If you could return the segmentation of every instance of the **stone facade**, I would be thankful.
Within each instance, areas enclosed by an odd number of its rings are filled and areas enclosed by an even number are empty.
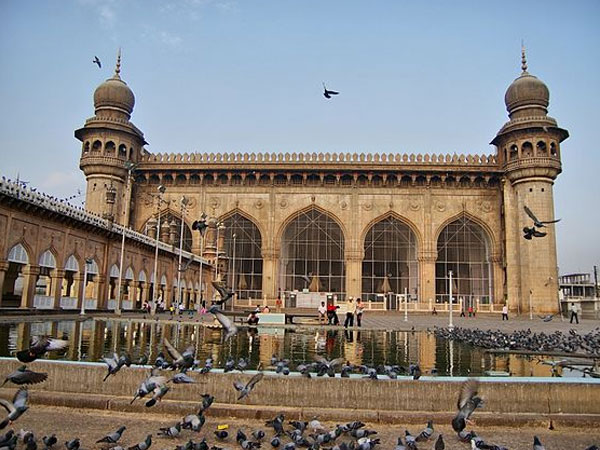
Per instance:
[[[255,294],[271,300],[300,286],[299,276],[311,282],[311,290],[327,290],[341,298],[405,292],[421,304],[446,301],[452,288],[457,296],[499,304],[507,301],[512,311],[551,312],[557,310],[557,267],[554,225],[547,226],[548,236],[528,241],[522,238],[522,227],[531,225],[523,207],[527,204],[543,221],[554,218],[552,186],[561,169],[560,143],[569,136],[547,113],[549,94],[546,85],[528,73],[523,54],[523,73],[508,88],[505,99],[510,118],[491,143],[498,149],[494,155],[432,155],[304,153],[280,154],[150,154],[143,148],[144,136],[129,120],[134,106],[133,94],[120,78],[120,60],[114,76],[98,88],[94,96],[96,115],[74,134],[82,141],[81,166],[87,180],[86,209],[144,232],[154,225],[158,212],[181,218],[181,198],[186,197],[186,228],[203,213],[215,218],[205,237],[193,232],[191,250],[218,263],[224,277],[228,269],[253,271],[251,275],[227,275],[239,287],[255,277],[260,286],[253,286]],[[247,220],[256,227],[260,252],[258,269],[243,269],[236,259],[252,259],[246,254],[235,255],[235,230],[223,230],[218,244],[216,225],[234,218]],[[288,240],[288,229],[304,216],[327,218],[338,239],[333,244],[325,240],[307,242],[304,250]],[[386,219],[399,229],[388,236],[408,235],[406,243],[382,242],[370,234],[376,225]],[[325,256],[307,257],[307,253],[339,245],[344,266],[324,268]],[[372,266],[367,260],[367,236],[378,249]],[[159,185],[166,189],[160,209],[153,202]],[[128,181],[127,163],[136,164],[132,180]],[[394,253],[406,255],[403,265],[396,264]],[[116,191],[116,207],[105,200]],[[314,222],[314,235],[326,233]],[[455,278],[451,283],[447,269],[453,270]],[[387,273],[388,264],[397,273]],[[367,281],[365,273],[368,267],[371,272]]]

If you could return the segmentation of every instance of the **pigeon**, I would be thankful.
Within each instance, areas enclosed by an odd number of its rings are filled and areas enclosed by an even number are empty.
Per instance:
[[[237,326],[227,317],[221,313],[220,309],[216,305],[212,305],[209,309],[208,312],[212,313],[226,331],[225,338],[224,336],[224,341],[226,341],[233,336],[237,334],[238,330]]]
[[[280,436],[284,432],[283,428],[284,420],[284,416],[283,414],[279,414],[274,418],[265,422],[265,425],[273,427],[276,436]]]
[[[483,400],[477,396],[479,385],[479,381],[475,379],[468,379],[462,386],[457,405],[459,411],[452,421],[452,428],[458,433],[462,432],[466,427],[467,421],[475,409],[483,405]]]
[[[534,436],[533,449],[534,450],[545,450],[545,448],[537,436]]]
[[[547,233],[539,231],[534,227],[524,227],[523,230],[524,235],[523,237],[528,240],[530,240],[534,237],[544,237],[548,234]]]
[[[236,440],[243,450],[251,450],[255,448],[260,448],[261,444],[257,442],[253,442],[248,440],[245,434],[240,430],[239,429],[236,436]]]
[[[102,66],[101,67],[101,62],[97,56],[95,56],[93,62],[94,64],[98,64],[97,65],[100,70]]]
[[[165,349],[169,355],[173,360],[171,364],[172,367],[180,369],[187,369],[192,367],[194,363],[194,354],[195,350],[194,346],[188,346],[185,351],[181,353],[164,337],[164,343]]]
[[[526,206],[524,206],[524,209],[527,215],[533,220],[535,227],[540,228],[545,227],[545,224],[550,224],[559,222],[562,219],[558,219],[550,221],[541,221],[537,219],[537,218],[531,210]]]
[[[148,362],[148,356],[147,354],[143,354],[135,363],[135,364],[140,365],[146,365]]]
[[[406,446],[403,444],[402,437],[398,437],[397,440],[397,444],[394,449],[395,450],[406,450]]]
[[[270,444],[273,448],[276,448],[280,446],[281,444],[281,440],[278,435],[276,435],[271,439]]]
[[[537,316],[544,322],[549,322],[553,319],[554,315],[550,314],[542,316]]]
[[[315,415],[315,417],[308,423],[308,428],[312,430],[314,432],[318,431],[322,431],[325,429]]]
[[[290,421],[289,424],[296,430],[300,430],[298,431],[302,432],[307,428],[308,424],[308,422],[304,421]]]
[[[200,414],[207,410],[212,404],[214,401],[214,397],[209,394],[206,393],[202,395],[202,404],[198,414]]]
[[[407,450],[415,450],[417,449],[415,437],[407,430],[405,430],[405,438],[406,446]]]
[[[362,429],[356,429],[351,431],[350,435],[358,439],[359,439],[370,436],[370,435],[377,434],[377,431],[365,429],[360,428]]]
[[[128,450],[147,450],[152,444],[152,436],[153,435],[149,434],[144,441],[141,442],[133,446],[129,447],[128,446]]]
[[[340,92],[329,90],[327,89],[324,83],[323,82],[324,93],[323,95],[328,99],[330,99],[332,95],[338,95],[339,93]]]
[[[425,441],[429,439],[432,435],[434,431],[432,420],[428,421],[426,426],[415,438],[417,442]]]
[[[47,373],[40,373],[31,371],[27,369],[25,365],[22,365],[15,371],[7,375],[2,385],[3,387],[8,381],[18,385],[29,384],[27,385],[41,383],[47,379]]]
[[[212,281],[212,284],[218,292],[220,296],[220,300],[214,302],[215,305],[221,306],[225,304],[234,294],[232,290],[226,287],[224,281]]]
[[[229,356],[226,361],[224,365],[224,373],[226,373],[234,370],[235,368],[235,360],[230,356]]]
[[[413,378],[413,380],[418,380],[421,376],[422,373],[419,365],[417,364],[411,364],[409,367],[409,376],[410,374]]]
[[[162,385],[154,389],[154,393],[151,399],[146,402],[145,405],[146,407],[150,407],[154,406],[157,402],[160,402],[162,398],[170,389],[171,388],[165,385]]]
[[[182,424],[178,423],[176,425],[169,427],[161,427],[157,435],[161,436],[176,437],[180,434],[181,430],[181,425]]]
[[[192,223],[192,230],[196,230],[200,232],[201,236],[204,236],[205,231],[208,226],[206,219],[206,215],[204,213],[199,220],[197,220]]]
[[[69,441],[65,442],[65,446],[67,450],[77,450],[79,449],[81,445],[80,440],[79,438],[76,438]]]
[[[24,388],[20,388],[15,394],[13,398],[12,402],[4,399],[0,399],[0,405],[6,409],[8,413],[7,417],[0,423],[0,429],[4,429],[7,425],[11,424],[21,416],[28,408],[27,404],[28,396],[28,391]]]
[[[42,441],[47,449],[51,448],[52,447],[57,444],[58,440],[55,434],[50,435],[52,436],[44,436],[42,439]]]
[[[52,351],[57,351],[65,349],[68,345],[68,341],[60,339],[51,338],[46,336],[37,336],[32,338],[28,349],[19,351],[16,352],[17,359],[24,363],[32,362],[41,357],[46,353]]]
[[[214,431],[214,433],[217,438],[217,439],[222,440],[226,439],[228,436],[228,432],[225,430],[218,430]]]
[[[434,450],[444,450],[445,448],[445,444],[443,440],[443,435],[441,434],[439,434],[437,439],[434,445]]]
[[[327,374],[332,378],[335,374],[335,370],[336,366],[340,365],[344,362],[344,358],[337,358],[330,361],[319,355],[315,355],[315,360],[319,365],[322,370],[324,369]]]
[[[139,386],[131,403],[131,404],[138,398],[142,398],[164,385],[167,381],[167,377],[157,375],[158,372],[157,369],[153,369],[149,377],[146,378]]]
[[[131,360],[129,356],[125,354],[119,357],[115,352],[112,358],[103,358],[103,361],[107,364],[108,374],[104,377],[103,381],[107,380],[109,376],[114,375],[119,372],[122,367],[125,366],[129,367],[131,364]]]
[[[154,365],[157,368],[163,369],[167,369],[170,367],[170,363],[166,360],[165,356],[161,351],[157,356]]]
[[[195,431],[200,431],[204,424],[206,419],[201,413],[197,414],[191,414],[184,417],[181,423],[183,429],[188,429]]]
[[[120,426],[116,431],[105,436],[97,441],[95,442],[98,443],[116,443],[120,440],[122,435],[126,428],[125,426]]]
[[[264,439],[265,435],[265,433],[264,431],[259,429],[260,430],[255,430],[251,433],[254,438],[258,441]]]
[[[211,371],[213,367],[213,360],[212,358],[208,358],[205,362],[205,365],[200,371],[201,374],[205,374]]]
[[[238,401],[242,399],[248,395],[252,391],[254,387],[264,376],[264,372],[259,372],[253,376],[246,385],[238,381],[234,381],[233,385],[236,390],[240,392],[238,399]]]
[[[238,369],[241,373],[242,372],[246,369],[248,365],[248,361],[246,359],[242,358],[240,358],[237,364],[237,371]]]
[[[195,380],[184,373],[177,373],[177,374],[167,381],[168,382],[172,382],[175,384],[188,384],[195,383]]]

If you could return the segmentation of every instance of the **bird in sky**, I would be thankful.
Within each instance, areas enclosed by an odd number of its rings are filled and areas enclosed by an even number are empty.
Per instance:
[[[109,377],[109,376],[114,375],[119,372],[122,367],[126,365],[128,368],[131,364],[130,356],[126,354],[119,356],[114,352],[113,357],[107,357],[102,359],[107,365],[108,372],[102,381],[106,381]]]
[[[527,215],[533,220],[535,227],[540,228],[545,227],[545,224],[550,224],[555,223],[560,221],[562,219],[558,219],[549,221],[540,221],[534,214],[527,206],[524,206],[524,209]]]
[[[238,401],[249,395],[249,394],[253,389],[256,384],[264,378],[264,372],[260,371],[252,377],[245,386],[242,382],[236,380],[233,384],[235,389],[240,392],[238,399]],[[260,363],[259,368],[260,370]]]
[[[237,334],[238,330],[237,326],[226,316],[222,314],[221,310],[219,309],[217,305],[213,305],[209,308],[208,312],[213,314],[217,320],[222,326],[226,333],[223,341],[226,341],[230,338]]]
[[[96,66],[98,66],[100,70],[102,66],[101,63],[101,62],[97,56],[95,56],[93,62],[94,63],[98,65]]]
[[[189,346],[181,354],[165,337],[164,342],[164,347],[169,355],[173,360],[171,364],[172,367],[180,369],[188,369],[193,366],[194,362],[194,357],[195,349],[193,345]]]
[[[530,240],[534,237],[543,237],[547,235],[547,233],[539,231],[534,227],[524,227],[523,230],[524,235],[523,237],[528,240]]]
[[[227,302],[234,294],[233,290],[229,289],[225,284],[224,281],[212,281],[212,284],[215,288],[219,294],[221,298],[219,301],[215,301],[214,304],[221,306]]]
[[[323,82],[324,93],[323,95],[328,99],[333,98],[330,96],[334,95],[338,95],[339,93],[340,92],[329,90],[327,89],[324,83]]]
[[[6,400],[0,398],[0,405],[6,409],[8,413],[7,417],[0,423],[0,429],[4,429],[7,425],[11,424],[21,416],[28,408],[27,402],[28,398],[28,391],[24,388],[20,388],[15,394],[12,401]]]

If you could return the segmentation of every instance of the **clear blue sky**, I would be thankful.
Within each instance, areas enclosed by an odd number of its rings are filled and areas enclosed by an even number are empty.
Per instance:
[[[93,90],[112,73],[118,46],[123,48],[122,76],[137,95],[132,121],[145,133],[151,152],[238,151],[306,151],[492,153],[494,148],[488,144],[507,118],[503,98],[507,86],[519,75],[521,38],[526,42],[530,72],[543,80],[551,91],[550,115],[572,134],[562,147],[564,173],[555,182],[556,214],[564,220],[557,226],[560,272],[590,271],[593,264],[600,264],[600,200],[598,131],[600,99],[600,1],[419,2],[331,0],[179,0],[105,0],[21,1],[0,1],[0,62],[0,173],[13,178],[17,175],[50,194],[65,197],[85,188],[84,178],[78,167],[80,147],[72,132],[93,114]],[[322,81],[342,94],[328,103],[321,94]],[[104,62],[101,71],[91,62],[95,54]]]

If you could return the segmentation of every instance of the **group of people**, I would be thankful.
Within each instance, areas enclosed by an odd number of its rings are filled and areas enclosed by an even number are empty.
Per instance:
[[[356,322],[358,327],[361,327],[362,321],[362,317],[364,310],[364,304],[359,297],[355,302],[351,295],[346,302],[346,315],[344,323],[344,327],[346,328],[354,326],[354,319],[356,316]],[[329,325],[339,325],[340,323],[337,311],[340,307],[332,303],[327,305],[323,301],[318,308],[319,316],[319,323],[325,323],[326,320]]]

